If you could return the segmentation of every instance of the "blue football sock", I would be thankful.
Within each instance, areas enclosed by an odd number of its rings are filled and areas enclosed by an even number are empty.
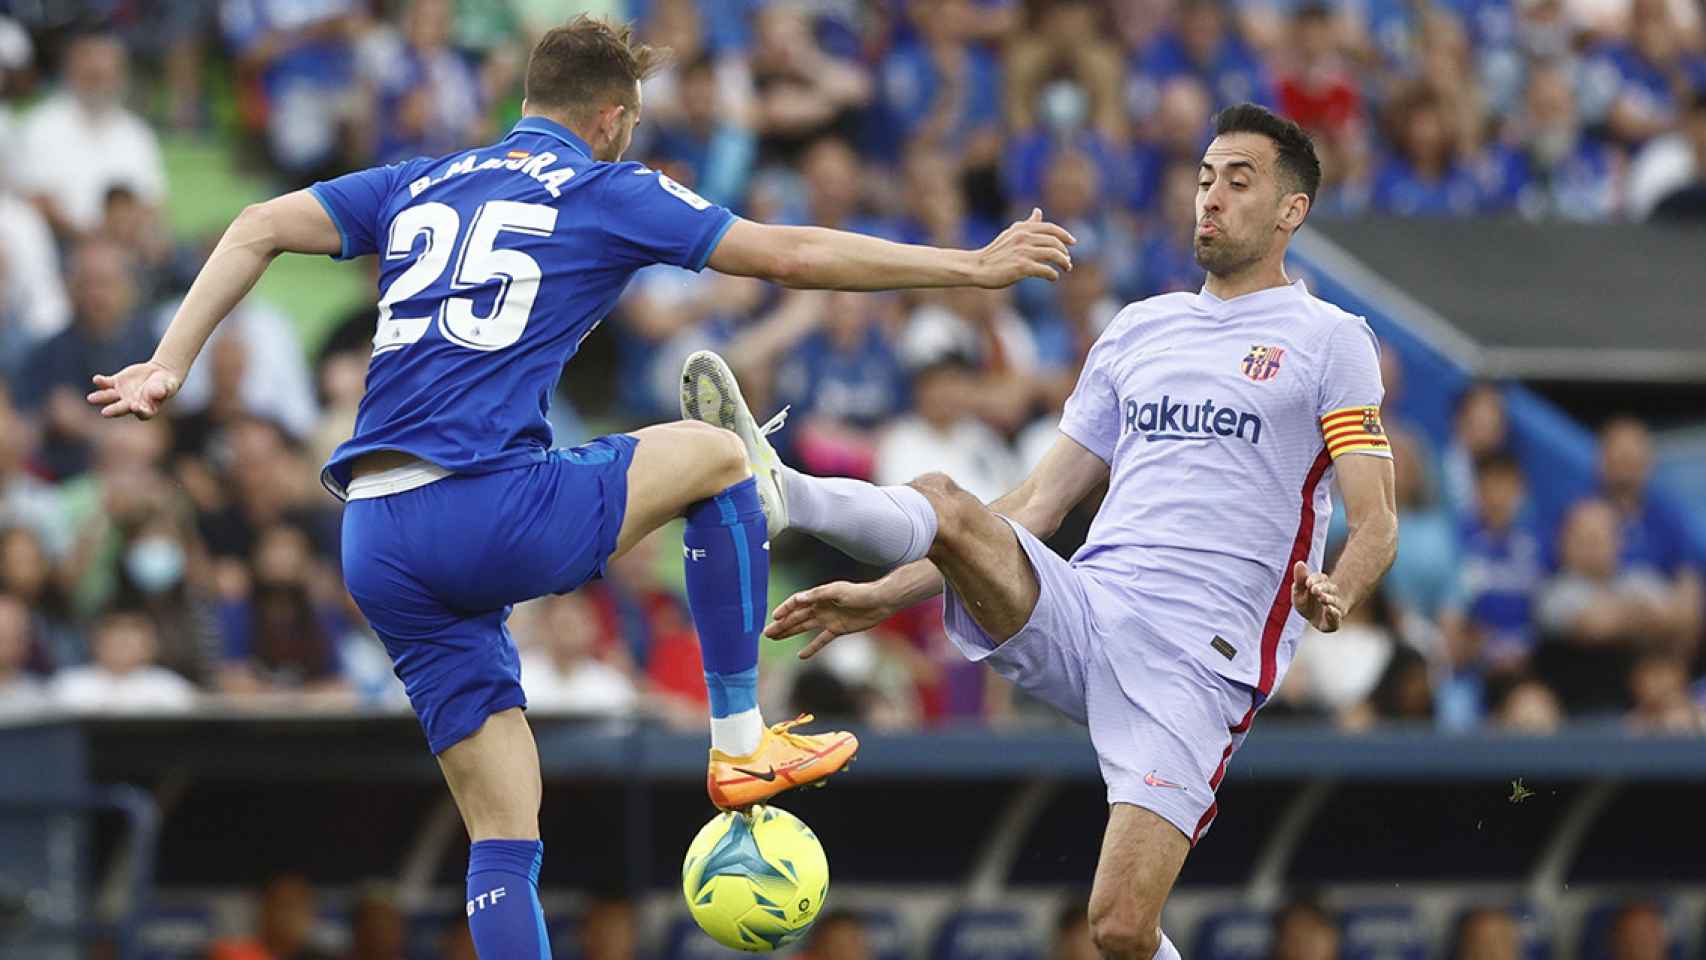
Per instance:
[[[684,568],[689,607],[698,633],[712,719],[713,746],[733,756],[746,756],[757,748],[763,725],[756,705],[758,640],[767,614],[769,551],[765,521],[753,478],[748,478],[706,500],[695,503],[687,510],[684,537]]]
[[[534,840],[484,840],[472,843],[467,876],[467,916],[476,951],[481,960],[550,960],[551,952],[537,886],[542,854],[542,842]]]

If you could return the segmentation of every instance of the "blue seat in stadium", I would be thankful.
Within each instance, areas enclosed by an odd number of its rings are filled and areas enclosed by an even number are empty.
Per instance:
[[[683,915],[675,920],[669,927],[662,956],[666,960],[728,960],[751,955],[721,946],[705,934],[690,917]]]
[[[214,936],[215,928],[212,908],[208,903],[155,908],[139,932],[141,960],[202,960]]]
[[[1407,905],[1391,904],[1353,907],[1344,911],[1341,918],[1342,930],[1342,954],[1345,960],[1426,960],[1429,953],[1429,941],[1414,908]]]
[[[881,909],[857,911],[873,960],[908,960],[911,954],[906,929],[900,917],[894,912]]]
[[[1617,913],[1624,905],[1624,900],[1614,900],[1601,903],[1591,908],[1583,918],[1580,941],[1580,960],[1608,960],[1611,956],[1611,942],[1612,926]],[[1661,898],[1656,901],[1667,916],[1667,931],[1669,935],[1666,952],[1667,960],[1682,960],[1684,954],[1682,942],[1672,916],[1673,906]]]
[[[1040,960],[1043,954],[1037,933],[1031,927],[1024,914],[1019,911],[995,908],[961,910],[948,916],[944,921],[935,939],[931,953],[932,960]]]
[[[1251,909],[1237,908],[1207,914],[1197,927],[1193,953],[1200,960],[1262,960],[1268,955],[1272,937],[1271,918],[1267,913]]]

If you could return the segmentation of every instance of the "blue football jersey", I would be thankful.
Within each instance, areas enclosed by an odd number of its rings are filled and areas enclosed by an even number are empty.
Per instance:
[[[433,159],[425,158],[348,174],[310,188],[342,233],[340,260],[374,253],[380,256],[378,320],[366,386],[352,437],[336,450],[321,475],[328,490],[343,497],[355,458],[379,450],[402,451],[456,473],[484,473],[545,459],[553,440],[546,414],[551,390],[581,342],[611,310],[635,270],[660,262],[700,271],[735,217],[666,176],[638,164],[596,162],[585,142],[561,124],[528,116],[497,144]]]

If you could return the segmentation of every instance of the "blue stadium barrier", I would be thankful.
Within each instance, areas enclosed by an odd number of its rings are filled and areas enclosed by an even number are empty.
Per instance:
[[[1043,949],[1023,912],[996,908],[963,909],[950,915],[944,921],[936,937],[930,955],[935,960],[1041,960]]]
[[[171,907],[156,908],[137,933],[140,960],[202,960],[215,935],[214,917],[210,903],[176,905]]]
[[[1347,908],[1341,915],[1343,960],[1427,960],[1429,953],[1429,940],[1413,907],[1400,904],[1385,904]]]
[[[1196,960],[1264,960],[1268,956],[1272,938],[1271,917],[1265,911],[1238,908],[1209,913],[1199,924],[1196,933],[1193,952]]]

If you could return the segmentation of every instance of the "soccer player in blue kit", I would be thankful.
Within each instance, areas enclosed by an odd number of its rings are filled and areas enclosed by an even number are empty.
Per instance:
[[[777,475],[753,476],[742,440],[701,422],[678,422],[554,450],[546,415],[550,391],[579,344],[608,312],[635,271],[655,262],[761,278],[788,286],[858,290],[967,285],[997,287],[1070,269],[1070,234],[1033,213],[979,251],[940,250],[814,227],[779,227],[746,221],[640,164],[620,162],[641,111],[641,83],[661,59],[623,28],[582,16],[545,34],[529,57],[522,121],[498,144],[356,172],[244,209],[210,256],[150,360],[95,379],[88,399],[108,416],[152,417],[175,392],[214,328],[281,252],[380,257],[378,320],[367,384],[352,438],[336,450],[321,477],[344,500],[342,554],[345,583],[392,657],[471,836],[467,911],[477,950],[485,960],[528,960],[550,956],[538,900],[540,769],[505,620],[513,602],[573,589],[602,574],[609,561],[670,519],[685,516],[686,591],[701,645],[712,716],[708,790],[715,805],[736,810],[837,772],[858,748],[850,733],[793,733],[795,721],[765,728],[756,705],[757,639],[765,619],[770,534],[779,531]]]

